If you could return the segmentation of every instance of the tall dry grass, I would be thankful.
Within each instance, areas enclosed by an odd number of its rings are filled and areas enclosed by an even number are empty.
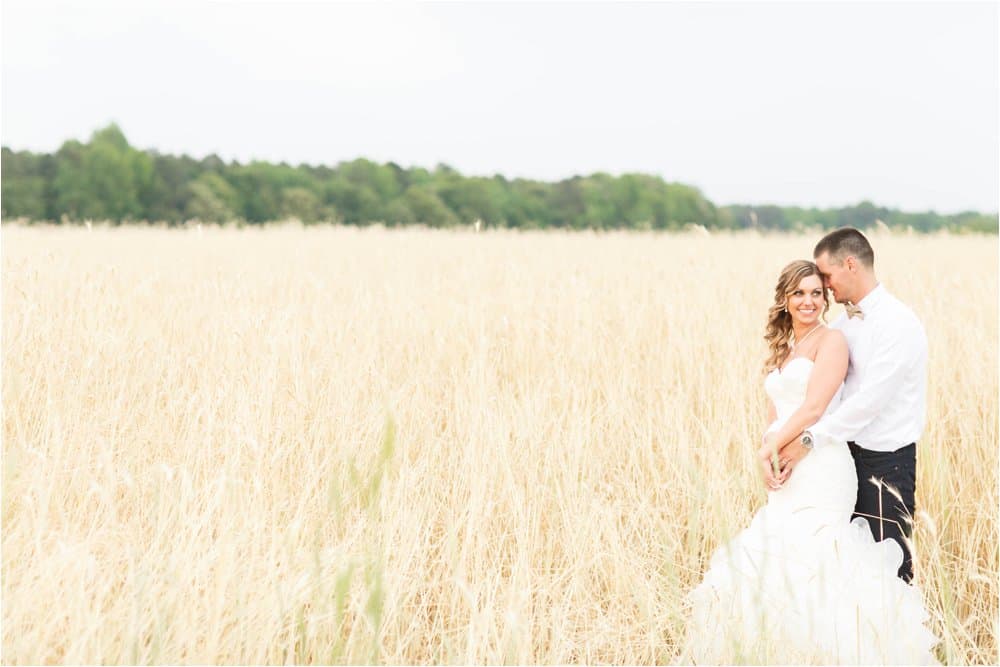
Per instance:
[[[2,229],[3,363],[2,646],[4,663],[662,663],[674,660],[685,623],[683,596],[697,581],[712,550],[746,524],[765,496],[750,459],[765,424],[762,326],[778,271],[788,260],[810,256],[814,238],[789,236],[462,232],[333,228],[214,229],[194,230],[17,227]],[[918,455],[918,578],[949,663],[993,663],[998,651],[998,259],[996,238],[916,237],[874,235],[880,279],[922,317],[930,338],[929,421]]]

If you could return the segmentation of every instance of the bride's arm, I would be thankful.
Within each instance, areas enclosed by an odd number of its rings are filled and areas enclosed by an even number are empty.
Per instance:
[[[828,405],[844,380],[847,372],[849,357],[848,346],[843,333],[836,329],[832,329],[825,334],[819,346],[813,368],[811,372],[804,401],[779,430],[773,433],[767,440],[779,451],[787,444],[796,438],[805,430],[817,422],[824,413]]]

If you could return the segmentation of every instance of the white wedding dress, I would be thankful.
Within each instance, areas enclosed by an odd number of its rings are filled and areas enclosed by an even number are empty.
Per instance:
[[[696,664],[776,664],[807,663],[834,664],[938,664],[930,649],[939,641],[924,625],[927,616],[919,590],[896,577],[903,556],[901,547],[891,539],[876,543],[865,519],[851,520],[858,484],[852,457],[845,442],[822,442],[801,460],[782,489],[768,494],[768,501],[746,528],[714,554],[702,582],[690,593],[691,615],[684,657]],[[764,388],[776,407],[777,419],[767,430],[777,430],[803,402],[813,361],[802,357],[791,360],[782,371],[774,370],[766,378]],[[842,386],[826,411],[831,412],[839,404]]]

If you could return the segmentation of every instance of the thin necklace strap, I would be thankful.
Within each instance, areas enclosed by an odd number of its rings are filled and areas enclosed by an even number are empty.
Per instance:
[[[813,332],[822,327],[822,322],[821,322],[803,336],[801,341],[793,342],[789,341],[789,350],[782,365],[779,365],[779,372],[790,363],[790,361],[796,358],[795,350],[801,342],[805,341]]]
[[[822,323],[820,322],[812,329],[803,336],[801,340],[797,340],[790,345],[792,350],[803,342],[814,332],[822,327]]]

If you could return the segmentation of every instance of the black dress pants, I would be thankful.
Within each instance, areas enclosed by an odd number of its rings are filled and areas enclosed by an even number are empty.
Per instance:
[[[912,519],[914,510],[915,476],[915,442],[892,452],[869,451],[850,441],[849,446],[855,462],[858,480],[858,495],[853,517],[861,516],[868,520],[875,540],[879,541],[889,538],[896,540],[903,550],[904,560],[898,571],[898,577],[909,583],[913,578],[912,555],[907,540],[912,534]],[[886,488],[886,484],[896,490],[902,501]]]

